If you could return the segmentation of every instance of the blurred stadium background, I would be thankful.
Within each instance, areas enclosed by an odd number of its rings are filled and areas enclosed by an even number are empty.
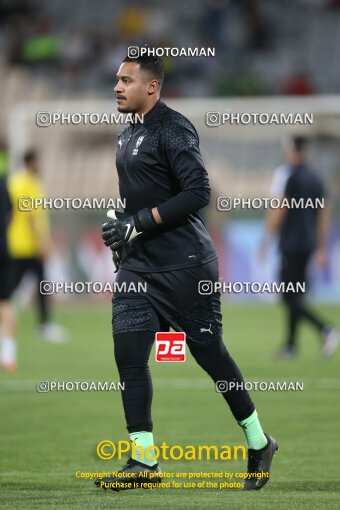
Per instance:
[[[340,143],[340,78],[337,49],[340,42],[340,2],[336,0],[208,0],[166,1],[59,0],[52,2],[24,0],[0,0],[0,173],[5,174],[19,170],[23,151],[34,146],[40,153],[42,175],[47,197],[118,197],[118,189],[114,162],[116,137],[121,126],[92,125],[37,127],[34,116],[38,111],[87,112],[116,112],[113,94],[114,75],[129,45],[216,47],[216,58],[165,58],[166,76],[162,97],[169,105],[188,116],[199,132],[203,155],[214,195],[204,215],[219,252],[221,277],[230,281],[271,281],[276,277],[277,257],[274,247],[267,261],[259,263],[257,252],[263,226],[264,210],[217,211],[217,196],[269,197],[272,172],[282,162],[281,139],[291,134],[304,134],[311,140],[310,163],[323,176],[332,199],[332,223],[327,268],[312,271],[311,297],[324,303],[323,309],[336,323],[340,298]],[[108,380],[114,375],[110,326],[110,296],[59,296],[56,318],[71,331],[71,342],[62,346],[37,345],[32,309],[19,313],[19,368],[15,374],[1,374],[1,392],[6,418],[1,438],[4,491],[3,507],[17,508],[16,476],[23,476],[22,496],[28,509],[34,499],[41,508],[52,500],[65,508],[78,508],[72,471],[105,469],[94,456],[95,443],[106,437],[125,438],[125,432],[119,396],[101,395],[32,395],[35,379]],[[296,492],[290,508],[306,508],[332,490],[333,465],[325,453],[338,450],[333,405],[339,389],[338,360],[334,359],[327,366],[318,363],[315,337],[307,328],[302,335],[302,358],[290,365],[273,366],[269,360],[270,351],[282,340],[282,319],[272,296],[254,295],[240,296],[224,295],[226,339],[249,380],[287,379],[307,381],[304,395],[255,395],[266,424],[273,426],[287,454],[277,472],[276,494],[272,492],[254,508],[288,508],[284,489]],[[187,372],[174,366],[164,370],[153,365],[162,399],[155,397],[155,415],[167,441],[187,444],[193,437],[198,444],[218,442],[224,429],[228,445],[240,441],[238,428],[204,389],[211,388],[203,375],[189,360]],[[55,250],[47,266],[50,280],[83,281],[110,281],[113,277],[110,253],[103,247],[99,231],[107,211],[79,210],[57,210],[51,212]],[[234,112],[313,112],[314,124],[301,126],[232,126],[206,127],[205,112],[230,110]],[[216,498],[202,492],[191,501],[181,494],[178,508],[222,507]],[[154,493],[146,504],[139,494],[114,505],[120,509],[133,502],[140,509],[156,502],[159,508],[170,508]],[[215,432],[211,435],[212,424],[204,417],[201,427],[194,418],[203,407],[195,389],[202,389],[208,416],[214,416],[217,408]],[[96,509],[102,504],[87,486],[83,504]],[[25,304],[31,299],[31,284],[28,280],[22,289]],[[302,420],[318,422],[309,437]],[[192,434],[177,425],[185,418],[189,420]],[[174,416],[169,415],[166,400],[181,411]],[[336,508],[336,495],[326,503],[325,508]],[[318,420],[335,424],[324,430]],[[308,483],[320,483],[312,494]],[[309,462],[320,454],[318,466]],[[322,456],[317,446],[322,442],[325,446]],[[234,298],[244,302],[228,305]],[[298,465],[290,465],[298,454]],[[194,468],[184,464],[182,471]],[[172,376],[177,381],[168,387]]]
[[[340,252],[339,213],[338,200],[340,191],[339,162],[340,111],[336,94],[340,87],[340,79],[336,63],[336,43],[339,37],[340,3],[335,1],[289,0],[283,4],[275,1],[221,1],[217,0],[178,2],[162,5],[158,2],[114,2],[101,0],[99,8],[90,1],[67,2],[1,1],[0,75],[1,101],[0,138],[1,142],[0,169],[1,173],[18,170],[23,152],[30,147],[38,148],[41,158],[41,171],[48,197],[118,197],[118,191],[114,163],[115,139],[121,125],[85,125],[38,127],[34,121],[37,111],[70,112],[116,112],[113,96],[114,75],[129,45],[216,47],[216,58],[165,58],[166,74],[163,95],[170,105],[187,115],[199,131],[202,151],[213,189],[213,198],[204,215],[220,252],[221,276],[231,281],[274,279],[276,263],[274,254],[266,264],[257,264],[256,251],[262,228],[263,210],[218,212],[216,206],[217,196],[268,197],[273,170],[282,162],[281,138],[290,134],[304,134],[312,141],[310,159],[312,166],[323,175],[333,200],[333,219],[328,268],[321,272],[313,272],[311,294],[320,299],[340,301],[340,270],[336,263]],[[55,252],[49,263],[50,279],[105,281],[111,274],[111,261],[99,238],[98,227],[105,216],[104,211],[72,210],[52,211]],[[207,111],[260,112],[314,112],[314,124],[302,126],[265,126],[255,125],[206,127],[205,116]],[[262,295],[247,295],[248,299],[267,299]],[[229,295],[229,299],[241,297]]]

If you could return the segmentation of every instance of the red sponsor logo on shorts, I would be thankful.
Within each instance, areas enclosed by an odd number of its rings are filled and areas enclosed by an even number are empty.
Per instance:
[[[184,362],[186,358],[186,354],[185,350],[186,346],[185,339],[186,341],[186,334],[183,332],[157,332],[155,337],[156,343],[156,362]]]

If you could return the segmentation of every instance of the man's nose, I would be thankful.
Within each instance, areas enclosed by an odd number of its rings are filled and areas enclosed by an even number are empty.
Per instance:
[[[119,82],[115,85],[114,90],[114,92],[122,92],[122,87],[120,82]]]

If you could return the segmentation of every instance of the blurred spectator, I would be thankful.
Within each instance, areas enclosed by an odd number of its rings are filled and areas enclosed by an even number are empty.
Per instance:
[[[340,9],[340,0],[329,0],[329,7],[332,9]]]
[[[36,7],[31,0],[0,0],[0,24],[6,24],[8,25],[17,23],[20,20],[25,21],[29,21],[36,12]]]
[[[60,57],[61,61],[61,78],[62,84],[69,88],[81,85],[83,78],[83,74],[89,67],[93,66],[96,56],[95,45],[96,41],[93,33],[87,33],[80,31],[76,31],[71,34],[65,34],[61,47],[61,53]]]
[[[229,76],[221,77],[213,91],[214,95],[221,96],[252,96],[263,95],[267,92],[264,84],[260,78],[246,73],[242,74],[240,73],[239,75],[235,74],[233,76]]]
[[[226,7],[228,3],[223,0],[205,0],[204,5],[204,9],[202,15],[201,22],[201,26],[202,34],[207,40],[211,41],[210,46],[217,47],[217,48],[221,47],[225,38],[226,26]]]
[[[170,10],[166,11],[166,17],[164,14],[164,7],[157,5],[151,7],[144,11],[146,15],[145,22],[144,37],[148,37],[147,38],[151,44],[158,39],[165,38],[167,39],[174,35],[174,31],[173,28],[178,21],[178,18],[176,17],[176,13]]]
[[[120,35],[124,36],[128,40],[133,40],[144,34],[145,30],[146,22],[146,18],[145,11],[140,8],[136,6],[126,8],[121,11],[120,12],[117,19],[117,27]]]
[[[248,45],[250,49],[257,50],[266,49],[270,47],[270,26],[261,6],[261,2],[257,0],[242,0],[238,2],[242,8],[244,13],[248,36]]]
[[[59,59],[61,52],[61,41],[60,37],[52,32],[52,24],[50,20],[46,19],[42,19],[37,22],[35,28],[34,26],[35,32],[27,38],[23,45],[22,54],[23,61],[32,64],[47,64],[56,63]]]
[[[290,76],[284,85],[283,89],[283,93],[289,95],[311,95],[316,93],[316,90],[311,78],[307,73],[301,72],[297,72]]]
[[[101,54],[98,64],[97,71],[99,73],[99,77],[105,82],[113,85],[115,78],[115,70],[118,69],[120,64],[127,54],[127,48],[125,44],[124,44],[113,36],[106,38],[103,43]]]

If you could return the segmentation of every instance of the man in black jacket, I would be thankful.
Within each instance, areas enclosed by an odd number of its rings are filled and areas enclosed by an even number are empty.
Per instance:
[[[113,252],[114,260],[119,267],[117,284],[147,284],[147,294],[116,292],[113,298],[113,328],[115,357],[121,380],[126,384],[122,396],[126,420],[131,442],[145,450],[154,446],[151,412],[152,385],[148,362],[156,331],[185,331],[188,346],[197,363],[207,372],[214,381],[236,382],[238,387],[222,393],[232,413],[245,432],[248,448],[248,471],[252,473],[269,472],[273,455],[277,448],[276,440],[263,432],[253,403],[247,391],[243,388],[243,379],[239,369],[223,344],[220,294],[201,295],[198,288],[200,280],[219,281],[217,256],[214,246],[198,211],[209,203],[210,191],[208,176],[200,154],[198,134],[189,120],[179,113],[169,108],[159,97],[164,74],[161,60],[155,57],[126,58],[118,71],[115,91],[119,112],[144,114],[144,122],[131,123],[119,134],[116,160],[121,198],[127,202],[123,213],[108,212],[112,220],[103,225],[103,239]],[[143,457],[137,452],[128,462],[118,477],[95,482],[101,487],[108,483],[117,491],[117,483],[131,481],[131,473],[136,474],[135,487],[139,484],[138,472],[145,469],[154,483],[161,479],[160,468],[155,460]],[[260,489],[269,478],[256,476],[246,481],[245,489]]]

